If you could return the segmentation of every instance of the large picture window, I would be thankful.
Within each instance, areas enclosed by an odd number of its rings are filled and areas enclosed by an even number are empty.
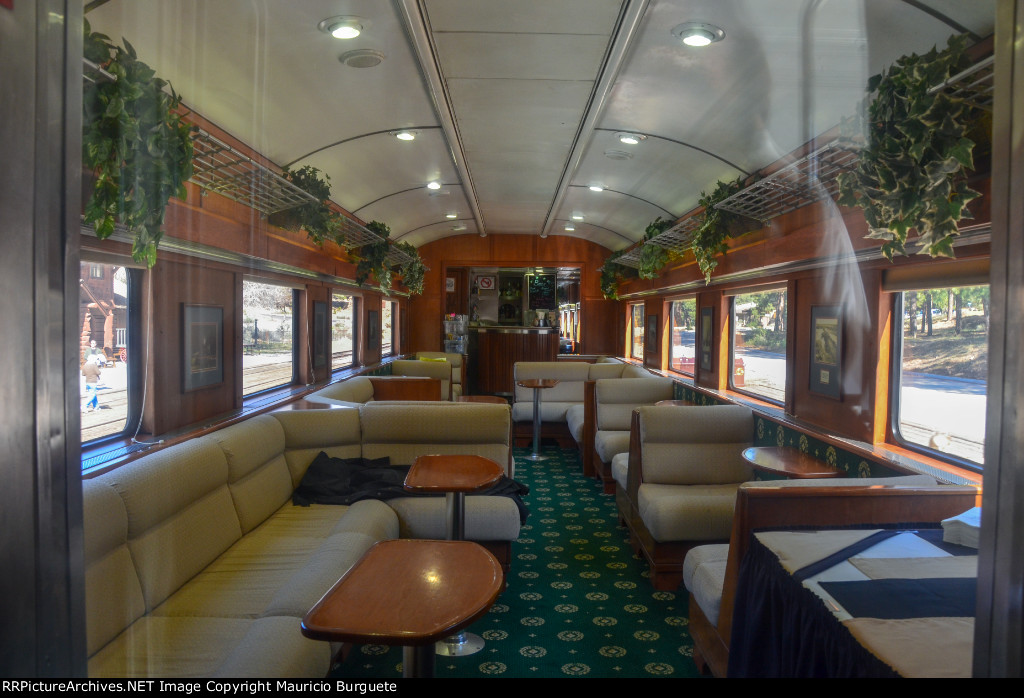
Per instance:
[[[394,311],[394,302],[386,299],[383,299],[381,309],[381,357],[386,357],[394,354]]]
[[[644,303],[634,304],[629,306],[629,314],[628,318],[630,342],[630,357],[639,360],[643,360],[644,356],[644,341],[645,337],[644,312]]]
[[[131,291],[133,271],[121,266],[82,262],[80,273],[79,304],[79,342],[81,437],[83,443],[118,435],[128,430],[130,418],[131,377],[127,361],[130,357],[141,361],[141,354],[136,346],[129,346],[128,315],[137,313]]]
[[[290,287],[245,280],[243,284],[243,324],[242,331],[243,353],[242,361],[243,397],[292,383],[294,379],[294,313],[296,292]]]
[[[893,395],[894,432],[898,441],[919,449],[981,465],[984,461],[988,332],[990,307],[989,286],[946,287],[907,291],[899,295],[899,311],[902,316],[901,330],[895,340]]]
[[[352,365],[357,361],[353,350],[357,346],[356,329],[356,300],[354,296],[333,292],[331,302],[331,348],[332,358],[331,365],[334,370],[347,367]]]
[[[675,300],[670,303],[670,354],[669,369],[693,376],[696,353],[696,301],[693,297],[688,299]]]
[[[729,383],[731,388],[782,404],[785,399],[788,312],[787,293],[784,288],[735,295],[732,300],[732,330],[730,352],[733,368]]]

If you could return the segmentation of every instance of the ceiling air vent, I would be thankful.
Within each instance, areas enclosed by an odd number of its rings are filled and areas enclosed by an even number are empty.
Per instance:
[[[626,151],[610,149],[605,151],[605,156],[611,159],[616,160],[627,160],[633,157],[632,153],[626,152]]]
[[[354,68],[370,68],[379,65],[385,58],[385,54],[369,49],[357,49],[344,53],[339,56],[339,61],[346,66]]]

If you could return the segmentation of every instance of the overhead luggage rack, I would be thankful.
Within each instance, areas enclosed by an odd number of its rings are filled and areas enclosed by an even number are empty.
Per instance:
[[[214,192],[255,209],[265,216],[308,203],[317,203],[317,199],[266,166],[241,153],[223,141],[200,129],[193,137],[194,156],[192,181],[205,190]]]
[[[942,83],[929,89],[929,94],[945,90],[950,96],[961,98],[980,108],[991,111],[994,91],[994,54],[980,61]]]
[[[644,246],[650,244],[656,244],[668,251],[680,256],[691,247],[694,232],[700,225],[702,218],[698,215],[691,215],[652,238],[638,245],[622,256],[614,260],[615,263],[634,268],[639,268],[641,252]]]
[[[857,152],[840,146],[837,141],[832,141],[781,169],[756,182],[717,204],[717,208],[765,222],[801,207],[829,197],[835,197],[838,190],[837,175],[851,169],[858,159]]]

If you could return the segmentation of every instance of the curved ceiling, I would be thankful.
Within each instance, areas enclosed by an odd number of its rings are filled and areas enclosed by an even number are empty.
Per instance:
[[[518,233],[583,237],[614,250],[639,240],[651,219],[682,216],[718,181],[757,171],[827,130],[854,111],[868,77],[905,53],[925,51],[962,31],[981,39],[993,32],[995,0],[516,0],[259,0],[102,0],[85,5],[93,29],[131,42],[141,58],[171,83],[190,108],[280,165],[318,167],[331,178],[333,201],[363,220],[384,220],[397,238],[417,246],[449,235]],[[671,31],[677,25],[695,20],[722,28],[725,38],[702,49],[685,46]],[[317,29],[320,21],[335,16],[359,17],[362,35],[343,41]],[[376,67],[352,68],[338,59],[358,48],[384,55]],[[647,136],[635,145],[624,145],[616,135],[625,132]],[[392,133],[415,128],[416,140],[400,142]],[[424,188],[430,180],[443,183],[437,192]]]

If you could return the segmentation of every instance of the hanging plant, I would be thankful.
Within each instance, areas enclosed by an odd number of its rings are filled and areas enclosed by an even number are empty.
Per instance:
[[[929,90],[970,66],[971,62],[966,53],[967,37],[952,37],[943,52],[934,48],[925,55],[904,56],[886,71],[872,77],[867,84],[866,111],[843,122],[842,137],[844,144],[857,150],[860,158],[852,171],[839,176],[839,205],[862,207],[869,228],[868,237],[885,241],[881,249],[887,258],[907,254],[905,247],[909,230],[917,229],[918,252],[936,256],[953,256],[952,242],[958,233],[958,221],[972,217],[965,205],[979,195],[966,185],[966,171],[972,169],[974,142],[968,134],[986,130],[978,127],[981,110],[969,100],[940,91],[929,94]]]
[[[638,274],[640,279],[651,279],[656,278],[661,269],[669,262],[669,252],[659,245],[649,241],[672,226],[675,222],[668,219],[664,220],[658,217],[645,228],[644,243],[641,247]]]
[[[402,277],[402,281],[408,290],[412,295],[420,295],[423,291],[424,277],[426,270],[425,266],[414,246],[406,242],[401,242],[394,245],[399,249],[406,253],[412,257],[411,261],[401,265],[398,270]]]
[[[706,283],[710,283],[711,274],[718,264],[716,256],[726,253],[728,249],[725,239],[738,232],[737,225],[742,217],[737,214],[717,208],[717,204],[723,201],[742,189],[742,179],[731,182],[719,182],[714,190],[709,195],[702,191],[698,204],[703,207],[703,220],[695,231],[692,246],[698,265],[705,278]]]
[[[268,219],[273,225],[295,230],[302,228],[315,243],[322,245],[325,240],[330,240],[341,246],[345,244],[344,236],[341,231],[342,217],[330,208],[329,203],[331,191],[329,178],[326,174],[321,178],[321,171],[308,165],[296,170],[283,169],[283,176],[291,183],[316,198],[317,202],[311,202],[272,214]]]
[[[82,152],[83,166],[95,176],[92,192],[87,192],[83,213],[84,222],[92,225],[98,238],[106,239],[114,232],[115,222],[120,221],[133,236],[132,255],[135,261],[151,267],[155,264],[157,248],[161,238],[166,206],[171,196],[186,198],[185,182],[192,176],[193,148],[191,134],[195,128],[186,123],[179,111],[181,99],[166,81],[157,77],[150,67],[138,59],[134,47],[123,38],[124,48],[113,45],[106,35],[92,32],[89,23],[84,21],[84,56],[112,75],[112,80],[87,81],[83,89],[83,129]]]
[[[600,269],[600,286],[604,298],[612,300],[619,300],[618,291],[620,282],[626,278],[632,278],[637,276],[636,270],[620,264],[615,261],[620,258],[625,254],[625,250],[621,250],[611,254]]]
[[[387,264],[387,259],[390,248],[389,236],[391,231],[387,225],[378,221],[372,221],[365,226],[366,228],[380,237],[380,241],[359,247],[352,255],[357,259],[356,278],[357,283],[361,285],[373,274],[382,292],[386,293],[390,291],[392,270]]]

